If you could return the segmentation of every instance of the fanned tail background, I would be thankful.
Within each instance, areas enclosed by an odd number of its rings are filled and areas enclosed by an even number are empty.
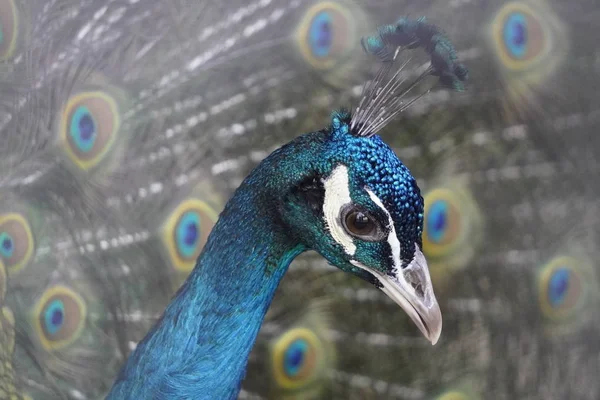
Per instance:
[[[404,16],[424,17],[446,31],[471,75],[465,93],[434,88],[380,133],[417,178],[426,202],[424,245],[445,323],[440,343],[432,348],[398,307],[375,288],[328,265],[313,252],[297,258],[281,283],[250,360],[240,399],[418,399],[461,400],[493,399],[596,400],[600,397],[599,229],[600,115],[600,11],[594,1],[367,0],[198,0],[0,0],[0,399],[102,399],[126,357],[153,324],[192,267],[225,202],[248,172],[273,150],[298,135],[325,127],[333,109],[356,107],[365,81],[372,78],[378,63],[361,49],[360,38]],[[427,64],[425,55],[415,54],[407,73],[417,76]]]

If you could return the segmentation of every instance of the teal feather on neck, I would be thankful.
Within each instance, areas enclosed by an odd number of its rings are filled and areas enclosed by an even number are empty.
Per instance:
[[[246,179],[226,206],[212,232],[194,270],[178,292],[159,322],[134,351],[118,378],[107,399],[142,398],[156,398],[225,399],[236,398],[244,374],[248,356],[277,287],[292,260],[307,248],[286,231],[285,223],[278,217],[277,209],[284,203],[285,188],[292,186],[298,180],[310,159],[311,150],[316,151],[320,141],[300,138],[295,146],[289,145],[272,154]],[[290,173],[272,173],[282,168]]]
[[[223,399],[236,398],[244,374],[248,356],[277,287],[292,260],[305,249],[301,244],[295,243],[269,227],[261,218],[259,210],[243,201],[247,196],[241,191],[229,204],[215,228],[195,269],[166,310],[162,318],[145,340],[140,343],[119,377],[109,398],[158,398]]]

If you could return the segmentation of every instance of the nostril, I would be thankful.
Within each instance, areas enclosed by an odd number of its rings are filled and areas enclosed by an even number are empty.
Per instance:
[[[421,272],[413,269],[405,272],[405,277],[408,282],[412,287],[417,295],[422,298],[424,297],[424,290],[422,282],[424,281],[423,277]]]
[[[418,296],[419,294],[419,297],[424,297],[424,291],[422,286],[421,283],[419,283],[411,282],[411,285],[415,291]]]

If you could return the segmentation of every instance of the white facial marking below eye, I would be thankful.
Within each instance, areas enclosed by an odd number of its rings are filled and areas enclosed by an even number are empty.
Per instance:
[[[340,219],[340,213],[343,206],[352,202],[349,189],[349,183],[348,170],[346,166],[340,165],[334,169],[330,176],[323,181],[325,190],[323,209],[326,224],[332,237],[342,246],[348,255],[353,256],[356,251],[356,247],[351,236],[345,230]]]
[[[372,201],[384,211],[388,218],[389,225],[388,226],[390,230],[389,232],[388,239],[387,239],[392,251],[392,258],[394,265],[394,269],[401,269],[401,265],[396,264],[401,262],[400,254],[401,252],[401,248],[395,229],[393,221],[390,214],[381,201],[371,190],[367,189],[367,193],[368,193]]]

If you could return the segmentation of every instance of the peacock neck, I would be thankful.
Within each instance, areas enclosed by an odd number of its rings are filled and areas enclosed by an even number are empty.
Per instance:
[[[248,177],[227,205],[210,235],[195,268],[167,308],[161,319],[130,356],[108,397],[110,399],[152,398],[169,399],[235,399],[244,376],[248,358],[265,315],[280,281],[292,260],[306,248],[289,237],[277,220],[273,193],[269,193],[260,170]]]

